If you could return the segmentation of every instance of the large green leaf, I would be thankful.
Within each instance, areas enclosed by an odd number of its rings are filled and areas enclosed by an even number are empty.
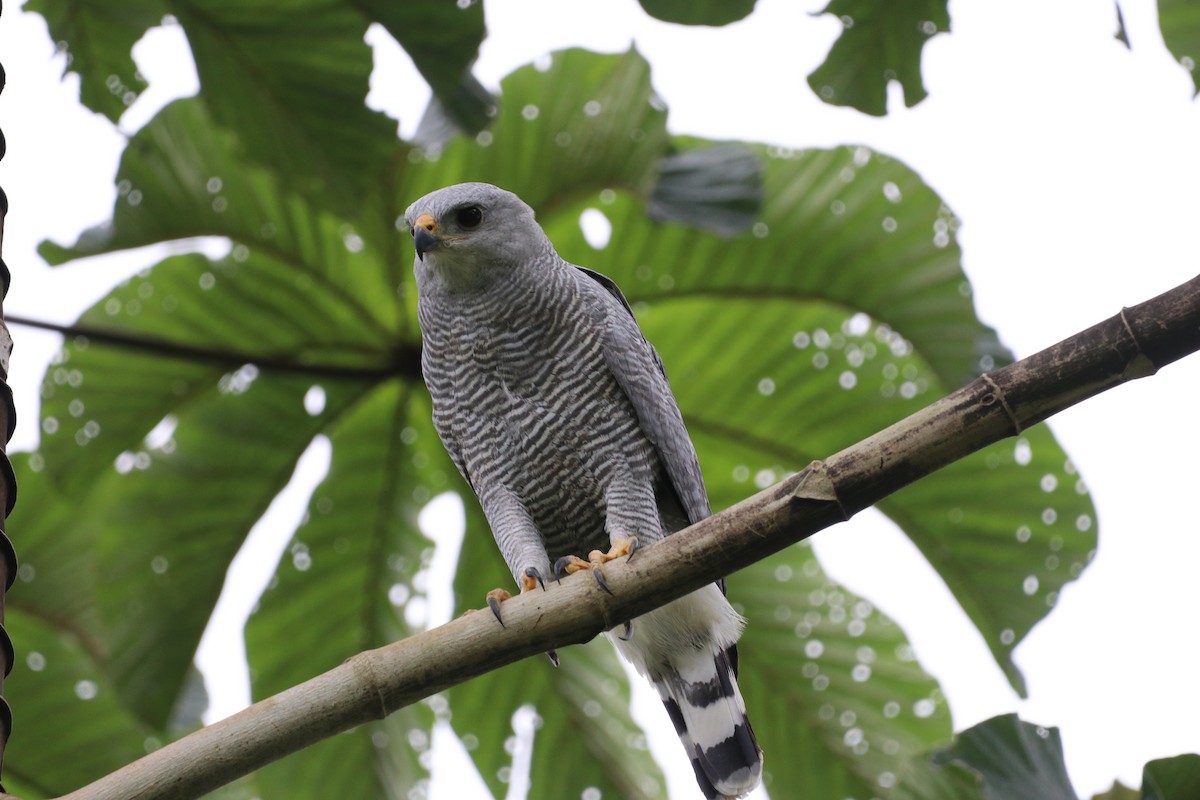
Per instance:
[[[935,766],[924,757],[918,757],[911,761],[900,782],[891,794],[891,800],[992,800],[984,791],[979,775],[961,763],[953,762]]]
[[[600,189],[574,201],[570,208],[541,220],[563,255],[610,275],[620,283],[630,300],[644,305],[648,321],[663,304],[771,302],[819,304],[840,310],[842,318],[822,335],[777,317],[772,340],[797,350],[836,352],[846,347],[840,323],[862,312],[853,325],[875,344],[869,349],[885,357],[915,351],[952,388],[976,376],[982,369],[1011,360],[994,332],[976,318],[954,233],[958,221],[935,193],[901,162],[860,146],[794,152],[763,148],[763,200],[760,218],[747,234],[735,239],[703,233],[681,225],[659,225],[647,219],[637,198]],[[612,224],[614,235],[608,246],[597,250],[587,243],[577,222],[581,210],[599,209]],[[905,379],[930,393],[927,375],[893,379],[896,398]],[[712,358],[723,358],[724,346],[712,354],[697,348],[687,349],[711,369]],[[752,401],[787,407],[778,396]],[[672,380],[689,380],[692,373],[681,375],[668,363]],[[866,400],[882,407],[890,397]]]
[[[1140,792],[1125,786],[1118,781],[1114,781],[1112,787],[1107,791],[1094,795],[1090,800],[1139,800],[1142,796]]]
[[[958,734],[952,746],[938,749],[927,759],[916,759],[893,796],[894,800],[958,800],[977,796],[989,800],[1024,800],[1035,797],[1041,800],[1078,800],[1067,774],[1059,731],[1055,728],[1046,728],[1022,721],[1014,714],[995,717]],[[949,772],[955,778],[934,777],[940,772]],[[977,787],[978,794],[971,794],[971,783]]]
[[[520,708],[531,705],[536,711],[529,793],[530,798],[580,797],[589,786],[600,790],[603,796],[642,798],[662,796],[665,784],[659,769],[646,747],[644,734],[631,717],[629,687],[613,647],[606,641],[597,640],[562,652],[558,669],[545,658],[528,660],[513,664],[456,688],[449,693],[455,731],[473,746],[470,754],[495,796],[504,797],[509,776],[511,757],[507,744],[512,735],[511,716]]]
[[[1159,759],[1148,762],[1143,770],[1141,791],[1126,787],[1119,782],[1114,781],[1112,788],[1105,792],[1093,796],[1092,800],[1191,800],[1200,795],[1200,754],[1184,754],[1175,757]]]
[[[926,97],[920,70],[921,52],[927,40],[936,33],[949,31],[950,23],[946,0],[925,0],[901,3],[879,3],[872,0],[831,0],[821,13],[837,15],[845,29],[822,64],[808,76],[809,85],[822,99],[831,104],[852,107],[864,113],[881,116],[887,113],[887,86],[892,81],[898,81],[903,88],[905,105],[911,107]]]
[[[243,362],[200,364],[177,359],[172,352],[135,353],[79,339],[66,347],[60,365],[51,367],[44,389],[44,442],[39,458],[63,491],[78,494],[90,487],[83,516],[92,527],[94,552],[102,580],[97,587],[97,606],[105,620],[109,675],[137,714],[160,725],[176,703],[196,646],[224,580],[227,565],[248,531],[292,474],[296,459],[326,420],[305,410],[304,399],[315,379],[303,374],[263,373]],[[322,300],[320,292],[297,292],[292,270],[268,258],[249,254],[215,264],[200,256],[176,256],[122,286],[83,316],[85,321],[115,320],[126,333],[153,333],[165,340],[200,342],[218,352],[254,342],[266,355],[278,344],[285,355],[316,343],[308,314],[351,322],[354,312]],[[352,382],[331,380],[325,388],[330,415],[353,395]],[[214,302],[195,302],[195,291],[213,294]],[[241,297],[226,306],[221,295]],[[155,438],[145,438],[164,419]]]
[[[1200,59],[1200,7],[1188,0],[1159,0],[1158,5],[1159,22],[1164,41],[1171,52],[1181,62],[1191,75],[1197,91],[1200,94],[1200,82],[1198,78],[1197,63]]]
[[[83,318],[106,335],[72,342],[46,379],[48,433],[40,458],[55,487],[83,497],[73,513],[92,521],[100,571],[120,585],[98,587],[104,646],[121,655],[104,669],[142,719],[159,723],[185,692],[190,658],[231,556],[317,434],[329,436],[334,462],[247,635],[257,694],[275,691],[410,630],[398,608],[416,594],[428,544],[411,523],[417,508],[436,491],[465,488],[440,450],[420,385],[409,250],[394,222],[408,201],[446,182],[483,179],[506,185],[526,198],[565,257],[611,274],[625,288],[650,339],[659,347],[698,448],[715,507],[721,508],[913,411],[1009,356],[974,314],[948,208],[904,165],[863,148],[791,152],[670,137],[642,57],[556,53],[548,69],[521,68],[503,82],[504,110],[483,134],[417,150],[399,142],[354,217],[334,215],[252,161],[198,100],[175,102],[133,138],[117,176],[122,190],[111,225],[88,231],[73,248],[43,247],[56,260],[196,236],[226,236],[234,245],[227,259],[175,256],[116,290]],[[818,791],[885,792],[908,754],[927,748],[949,733],[936,686],[913,661],[901,633],[869,605],[829,582],[806,548],[794,548],[731,579],[732,597],[749,615],[741,678],[772,778]],[[1079,572],[1095,542],[1091,508],[1048,431],[1035,428],[1020,445],[996,447],[891,497],[884,506],[944,577],[1019,687],[1010,649],[1050,609],[1056,587]],[[479,740],[471,754],[496,791],[513,709],[531,702],[542,721],[534,745],[534,797],[556,797],[559,761],[569,758],[581,781],[616,794],[648,791],[641,778],[659,779],[645,752],[614,753],[641,735],[627,713],[627,688],[606,644],[565,650],[560,671],[536,659],[448,693],[454,728]],[[403,796],[423,781],[431,709],[411,709],[379,725],[343,735],[260,775],[264,785],[288,794],[344,792]],[[455,589],[458,609],[480,606],[485,591],[512,582],[471,497]],[[589,244],[579,222],[584,211],[602,213],[613,227],[607,243]],[[710,227],[652,220],[697,220],[708,207],[725,222]],[[154,445],[143,438],[168,416],[174,435]],[[325,398],[323,411],[308,411],[302,401],[317,384]],[[602,692],[600,715],[579,696],[586,685]],[[795,749],[819,753],[815,764],[779,757]],[[675,188],[702,178],[702,203]],[[113,335],[144,340],[133,350],[111,344]],[[135,679],[157,688],[144,697],[131,692]]]
[[[77,516],[75,508],[83,505],[95,510],[102,502],[62,493],[47,479],[41,454],[16,454],[13,458],[23,501],[10,523],[19,526],[22,561],[18,582],[6,598],[6,627],[18,645],[19,657],[8,682],[9,697],[16,702],[17,732],[6,745],[5,784],[9,791],[25,798],[56,797],[104,775],[193,728],[207,700],[195,670],[186,670],[185,687],[169,718],[151,723],[136,717],[137,707],[129,702],[127,690],[109,678],[112,642],[108,622],[97,607],[105,577],[103,560],[98,557],[100,519]],[[226,800],[249,800],[253,793],[247,781],[240,781],[212,796]],[[108,492],[107,483],[100,480],[94,489],[102,499]],[[172,636],[157,641],[169,650],[173,648]]]
[[[71,503],[45,478],[40,455],[16,454],[13,458],[22,500],[9,523],[10,530],[20,530],[21,562],[18,579],[6,597],[5,626],[18,648],[18,659],[6,681],[6,694],[17,706],[15,732],[6,744],[5,783],[8,790],[29,798],[58,796],[98,777],[145,753],[143,746],[161,735],[161,731],[134,718],[103,672],[108,657],[103,622],[95,607],[98,576],[93,523],[74,514]],[[63,719],[73,719],[76,724],[63,726]]]
[[[482,127],[492,108],[492,100],[468,71],[483,36],[482,5],[474,2],[464,9],[436,0],[398,4],[341,0],[290,0],[285,4],[260,0],[150,0],[114,3],[103,0],[34,1],[28,7],[45,15],[52,37],[65,43],[72,57],[69,67],[81,75],[83,103],[115,120],[145,86],[130,57],[130,48],[142,35],[169,15],[186,33],[202,86],[201,98],[217,122],[236,133],[238,142],[251,160],[270,167],[292,190],[309,195],[316,203],[348,211],[356,207],[380,165],[394,148],[395,123],[364,105],[373,64],[371,52],[363,37],[370,22],[382,22],[404,46],[443,104],[461,126],[473,131]]]
[[[601,57],[583,50],[573,49],[552,54],[548,71],[531,66],[518,69],[500,83],[506,109],[489,129],[476,138],[457,138],[443,148],[428,149],[410,159],[414,164],[399,164],[394,190],[409,201],[442,186],[463,181],[485,181],[517,191],[539,214],[540,221],[565,204],[605,186],[623,187],[645,195],[654,185],[659,160],[669,150],[665,107],[649,85],[650,65],[635,51],[612,57]]]
[[[86,650],[53,619],[40,618],[10,607],[6,609],[5,628],[20,646],[21,656],[5,684],[6,695],[12,700],[19,698],[14,734],[5,746],[5,786],[25,798],[56,797],[111,772],[163,743],[163,733],[136,720]]]
[[[168,12],[168,0],[129,0],[117,3],[100,0],[28,0],[23,9],[41,14],[46,20],[51,36],[67,54],[67,68],[81,75],[80,99],[83,104],[115,122],[146,86],[145,81],[138,73],[131,56],[131,49],[149,28],[159,24]]]
[[[71,496],[80,502],[80,495],[61,492],[44,474],[44,460],[41,454],[18,453],[11,456],[21,498],[9,523],[10,530],[19,530],[21,550],[17,581],[6,597],[6,609],[16,609],[33,617],[53,621],[62,635],[73,637],[95,662],[103,663],[107,658],[104,622],[96,606],[96,591],[100,577],[95,553],[97,533],[93,518],[78,519],[72,512]]]
[[[183,295],[159,293],[153,304],[137,300],[137,311],[157,309],[156,326],[163,336],[241,351],[254,341],[254,355],[287,356],[302,365],[387,368],[391,360],[380,360],[379,345],[399,323],[395,286],[409,272],[396,264],[399,246],[392,218],[366,217],[357,226],[327,211],[307,197],[290,191],[272,172],[242,158],[234,135],[215,125],[202,102],[188,100],[172,103],[131,139],[118,170],[118,194],[111,222],[84,231],[70,249],[44,241],[39,252],[52,264],[133,247],[200,236],[227,236],[238,244],[220,269],[199,271],[189,290],[214,288],[222,272],[238,271],[240,262],[254,254],[270,259],[276,277],[262,276],[283,304],[277,312],[285,324],[268,339],[234,337],[206,343],[211,329],[224,330],[225,317],[212,314],[210,303],[181,303]],[[331,330],[310,329],[303,351],[286,351],[284,345],[309,314],[322,318],[334,313],[337,325]],[[120,319],[127,309],[105,302],[86,318],[93,321]],[[243,279],[258,279],[256,269]]]
[[[638,0],[646,13],[660,20],[681,24],[719,26],[735,22],[749,15],[756,4],[756,0],[682,0]]]
[[[935,682],[917,663],[902,631],[867,600],[857,597],[826,577],[806,544],[757,563],[729,579],[730,597],[750,622],[740,645],[740,682],[752,723],[765,753],[766,785],[783,787],[784,796],[872,796],[893,786],[906,758],[950,736],[950,716]]]
[[[207,0],[173,3],[173,11],[186,32],[203,89],[201,95],[217,123],[233,131],[251,159],[270,166],[293,190],[339,208],[354,208],[378,166],[392,149],[388,140],[396,126],[384,115],[365,107],[373,56],[363,38],[369,21],[354,4],[324,0],[289,0],[286,14],[275,4],[237,0]]]
[[[145,471],[137,468],[111,481],[99,555],[106,579],[99,592],[100,607],[109,622],[112,656],[109,669],[133,708],[153,721],[175,706],[196,647],[224,583],[227,568],[250,529],[291,476],[298,457],[324,420],[307,414],[303,400],[312,380],[264,374],[240,394],[236,388],[222,392],[218,382],[175,412],[178,423],[169,450],[149,449],[151,464]],[[330,413],[345,399],[330,389]]]
[[[405,605],[420,597],[417,574],[427,567],[432,544],[417,532],[416,515],[431,494],[444,490],[454,469],[433,435],[416,436],[412,424],[423,425],[430,415],[426,396],[392,380],[365,395],[326,426],[334,457],[328,475],[314,492],[306,515],[269,589],[247,628],[247,649],[254,668],[252,688],[257,699],[276,693],[337,665],[355,653],[409,636],[415,628],[404,620]],[[260,771],[259,784],[273,796],[402,797],[427,775],[428,765],[420,760],[431,738],[433,716],[426,706],[408,707],[382,721],[334,738]]]
[[[483,128],[495,112],[495,102],[469,71],[485,34],[483,2],[463,2],[449,3],[442,0],[408,0],[400,4],[389,0],[357,0],[355,5],[384,26],[403,47],[432,89],[441,107],[459,127],[473,134]]]
[[[1147,763],[1143,771],[1142,800],[1184,800],[1200,796],[1200,754],[1185,754],[1176,757],[1156,760]]]

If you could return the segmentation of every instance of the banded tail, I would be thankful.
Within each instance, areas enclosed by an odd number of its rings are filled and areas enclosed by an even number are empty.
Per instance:
[[[707,800],[732,800],[753,790],[761,778],[763,758],[746,714],[746,707],[736,682],[736,644],[744,622],[728,602],[718,584],[711,584],[633,620],[631,636],[616,635],[620,628],[607,632],[620,653],[656,687],[691,762],[699,785]]]
[[[741,797],[755,788],[760,781],[763,759],[747,716],[744,702],[736,682],[735,656],[732,647],[727,650],[682,652],[670,661],[675,673],[656,681],[656,686],[677,732],[690,758],[699,785],[707,800]]]

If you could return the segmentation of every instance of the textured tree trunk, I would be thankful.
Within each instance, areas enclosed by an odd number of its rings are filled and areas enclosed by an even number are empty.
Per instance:
[[[4,224],[9,204],[4,191],[0,187],[0,435],[0,474],[4,478],[0,483],[0,510],[4,510],[0,522],[0,769],[2,769],[4,750],[11,732],[12,716],[11,711],[3,696],[3,680],[13,668],[14,652],[11,640],[3,626],[4,618],[4,598],[16,575],[16,558],[10,541],[4,531],[3,521],[11,511],[15,500],[16,488],[13,470],[4,451],[15,427],[15,410],[12,393],[6,382],[12,346],[12,339],[3,318],[3,300],[10,284],[10,273],[2,258],[3,250]],[[0,160],[5,156],[6,146],[2,131],[0,131]],[[3,66],[0,64],[0,93],[6,82]]]

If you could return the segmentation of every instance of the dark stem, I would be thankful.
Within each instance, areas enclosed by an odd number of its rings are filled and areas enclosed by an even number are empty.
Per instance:
[[[88,340],[153,354],[184,359],[190,361],[236,367],[250,363],[262,370],[310,375],[328,378],[343,378],[376,381],[396,377],[420,380],[420,348],[418,344],[397,343],[387,362],[376,365],[352,366],[304,362],[284,356],[213,349],[78,324],[65,325],[15,316],[9,316],[6,321],[14,324],[60,333],[68,337],[82,337]]]

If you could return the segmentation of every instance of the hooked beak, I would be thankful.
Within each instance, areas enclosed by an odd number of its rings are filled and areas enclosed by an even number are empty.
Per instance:
[[[436,223],[430,214],[423,214],[417,218],[413,228],[413,238],[417,256],[422,261],[425,253],[441,245],[442,239],[436,232]]]

